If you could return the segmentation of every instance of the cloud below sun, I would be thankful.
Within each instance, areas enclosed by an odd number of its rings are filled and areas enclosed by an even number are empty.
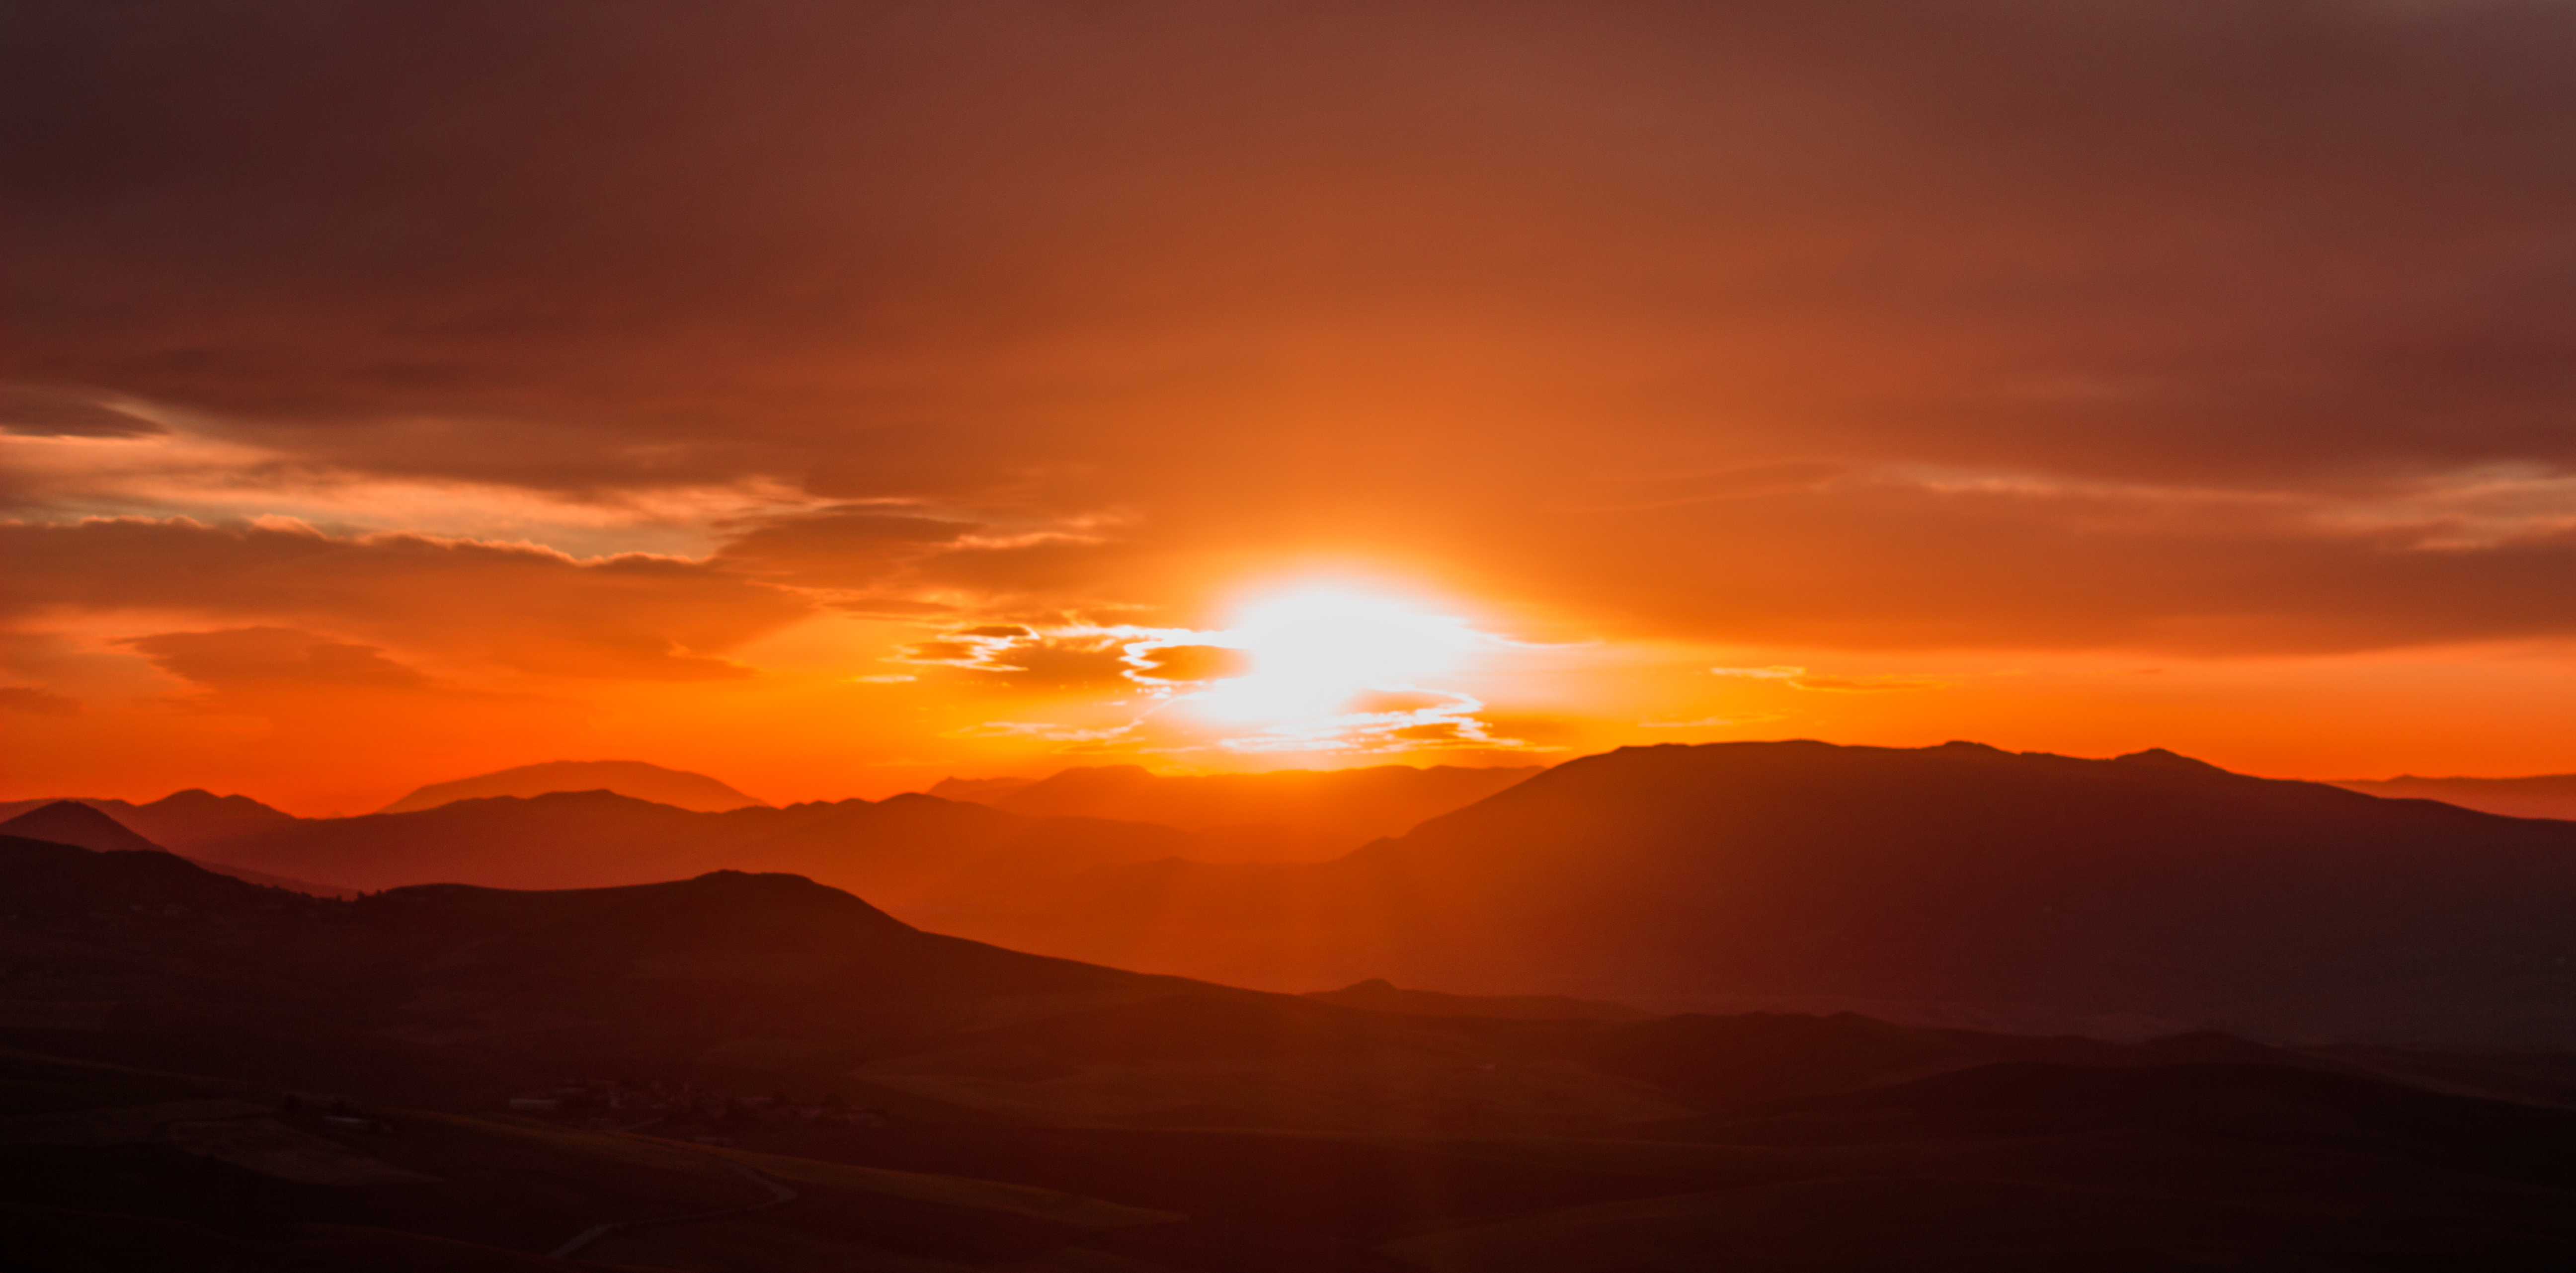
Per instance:
[[[1039,739],[1091,750],[1123,750],[1180,756],[1209,751],[1241,755],[1292,754],[1331,760],[1354,756],[1389,757],[1413,751],[1502,752],[1533,749],[1523,740],[1500,735],[1478,714],[1487,704],[1455,686],[1497,658],[1529,656],[1529,648],[1418,603],[1339,585],[1300,584],[1262,592],[1237,607],[1226,625],[1205,630],[1135,627],[983,625],[958,629],[906,647],[901,661],[999,676],[1055,677],[1064,688],[1113,675],[1124,723],[985,721],[958,730],[962,736]],[[1070,705],[1095,716],[1103,703],[1096,694]]]

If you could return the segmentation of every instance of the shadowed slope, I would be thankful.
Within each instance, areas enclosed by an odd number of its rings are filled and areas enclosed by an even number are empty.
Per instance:
[[[111,816],[80,802],[58,800],[0,823],[0,834],[73,845],[101,852],[120,851],[161,851],[163,847],[129,829]]]
[[[2236,775],[2159,751],[2107,761],[2006,753],[1969,743],[1905,751],[1799,742],[1626,749],[1565,764],[1496,796],[1333,862],[1303,867],[1221,867],[1166,862],[1100,872],[1054,899],[957,919],[954,929],[1028,948],[1254,985],[1312,987],[1371,975],[1465,992],[1568,994],[1661,1005],[1829,1005],[1918,1015],[1942,1005],[2107,1030],[2202,1025],[2288,1037],[2422,1036],[2502,1042],[2576,1037],[2576,827]]]
[[[309,900],[219,874],[157,849],[100,851],[65,843],[0,833],[0,911],[22,921],[43,921],[83,916],[95,911],[124,911],[142,907],[185,907],[202,911],[239,914],[255,910],[272,910]]]
[[[2380,797],[2429,799],[2505,816],[2576,820],[2576,774],[2504,778],[2425,778],[2408,775],[2386,780],[2347,780],[2333,785]]]
[[[1191,838],[1167,828],[1079,819],[1034,819],[919,795],[702,813],[641,801],[602,790],[458,801],[413,813],[310,820],[214,847],[223,860],[254,870],[374,889],[444,881],[508,888],[580,888],[637,884],[727,869],[795,872],[905,908],[948,893],[1022,884],[1104,864],[1146,861],[1188,852]]]
[[[188,789],[140,806],[123,800],[81,798],[73,802],[99,810],[158,846],[189,854],[206,845],[291,826],[299,819],[242,795],[217,796],[200,789]],[[47,799],[0,803],[0,817],[13,817],[54,802]]]
[[[1330,856],[1380,837],[1401,834],[1426,820],[1471,804],[1541,772],[1541,767],[1489,768],[1383,766],[1325,771],[1294,770],[1252,774],[1163,776],[1134,765],[1074,767],[1037,782],[950,779],[932,788],[930,795],[982,803],[1031,816],[1076,816],[1161,824],[1243,842],[1223,860],[1296,860]]]
[[[77,846],[101,852],[165,851],[162,846],[132,831],[93,802],[58,801],[0,823],[0,834]],[[283,888],[318,896],[354,896],[357,890],[335,885],[319,884],[192,858],[188,859],[206,870],[261,886]],[[185,792],[158,803],[166,804],[196,795],[215,802],[216,798],[201,792]],[[130,806],[124,816],[135,818],[142,810]]]

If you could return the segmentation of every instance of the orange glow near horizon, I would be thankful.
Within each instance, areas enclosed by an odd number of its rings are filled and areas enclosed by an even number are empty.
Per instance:
[[[1332,716],[1347,710],[1365,691],[1427,691],[1421,680],[1454,671],[1466,654],[1491,642],[1462,619],[1436,614],[1411,603],[1327,585],[1305,587],[1255,600],[1210,638],[1216,644],[1244,651],[1250,662],[1243,675],[1220,679],[1186,697],[1189,711],[1228,723],[1282,725]]]
[[[628,757],[705,772],[771,800],[888,794],[937,781],[1115,762],[1193,771],[1386,764],[1528,765],[1631,744],[1787,737],[2109,754],[2160,745],[2244,771],[2304,777],[2576,773],[2576,438],[2567,421],[2570,299],[2532,254],[2576,220],[2559,173],[2576,77],[2535,76],[2514,52],[2564,43],[2532,5],[2209,7],[2179,26],[2154,6],[1889,7],[1860,23],[1808,6],[1303,6],[1114,19],[1084,6],[853,5],[556,15],[496,9],[476,39],[393,36],[428,17],[355,8],[332,40],[262,9],[202,40],[143,41],[110,22],[62,45],[38,160],[12,170],[9,375],[0,404],[0,795],[156,796],[198,785],[314,812],[373,808],[418,785],[547,759]],[[2189,83],[2189,112],[2137,87]]]

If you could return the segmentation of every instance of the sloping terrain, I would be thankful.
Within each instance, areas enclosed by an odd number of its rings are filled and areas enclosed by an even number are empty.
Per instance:
[[[1551,993],[1656,1006],[1843,1007],[1919,1020],[1990,1020],[2147,1033],[2207,1026],[2286,1039],[2549,1043],[2576,1038],[2576,824],[2499,817],[2431,802],[2380,800],[2321,784],[2253,779],[2157,751],[2101,762],[1956,744],[1920,750],[1753,743],[1628,749],[1567,763],[1468,808],[1327,864],[1227,866],[1171,861],[1100,870],[1043,897],[990,896],[983,911],[945,915],[948,930],[1069,957],[1299,991],[1371,977],[1465,993]]]
[[[257,1098],[219,1080],[104,1067],[14,1052],[0,1056],[0,1161],[14,1183],[0,1223],[0,1263],[16,1270],[174,1268],[502,1270],[620,1266],[742,1268],[740,1259],[692,1260],[713,1224],[728,1247],[795,1251],[799,1268],[967,1269],[1007,1260],[1031,1269],[1099,1267],[1076,1252],[1059,1264],[1049,1254],[1125,1228],[1171,1223],[1177,1216],[1033,1186],[837,1164],[512,1120],[367,1106],[338,1115]],[[580,1261],[545,1257],[597,1225],[620,1226],[580,1248]],[[783,1192],[796,1205],[759,1207]]]
[[[1377,838],[1402,834],[1430,818],[1462,808],[1542,772],[1539,766],[1490,768],[1383,766],[1323,771],[1295,770],[1245,774],[1156,775],[1135,764],[1069,768],[1041,781],[945,780],[928,794],[981,803],[1029,816],[1083,817],[1161,824],[1202,834],[1197,858],[1208,861],[1315,860],[1336,856]]]
[[[98,851],[159,850],[162,846],[131,830],[111,816],[88,805],[72,801],[57,801],[0,821],[0,834],[74,845]]]
[[[2467,808],[2514,817],[2576,820],[2576,773],[2522,777],[2496,778],[2459,777],[2427,778],[2408,775],[2382,780],[2343,780],[2333,785],[2384,798],[2435,800]]]
[[[2576,1213],[2564,1209],[2576,1179],[2564,1149],[2576,1140],[2576,1112],[2436,1095],[2331,1072],[2260,1064],[2104,1066],[1998,1064],[1676,1125],[1661,1134],[1711,1147],[1708,1165],[1731,1164],[1740,1174],[1723,1188],[1582,1207],[1418,1234],[1389,1244],[1388,1252],[1434,1270],[1678,1270],[1706,1268],[1712,1257],[1756,1269],[2253,1269],[2544,1268],[2576,1239]]]
[[[0,1255],[11,1268],[525,1269],[606,1265],[704,1270],[1354,1270],[1676,1269],[2119,1268],[2339,1269],[2548,1267],[2576,1257],[2576,1112],[2496,1095],[2566,1071],[2563,1057],[2284,1050],[2210,1034],[2138,1044],[1916,1029],[1849,1015],[1554,1019],[1389,1013],[1031,956],[913,929],[854,897],[795,877],[730,873],[634,887],[541,892],[426,885],[340,902],[248,885],[154,851],[106,852],[0,837],[0,1048],[0,1152],[15,1186]],[[616,1076],[613,1091],[695,1094],[640,1107],[557,1102]],[[532,1116],[497,1111],[530,1090]]]
[[[100,811],[154,844],[186,855],[204,846],[290,826],[300,819],[242,795],[217,796],[200,789],[188,789],[139,806],[120,799],[81,798],[71,801]],[[49,798],[0,803],[0,819],[12,818],[56,802]]]
[[[700,813],[598,790],[462,800],[417,812],[300,820],[202,848],[201,856],[247,870],[372,890],[424,883],[463,883],[506,888],[583,888],[645,883],[728,869],[794,872],[930,915],[942,899],[1032,884],[1102,865],[1144,862],[1188,853],[1193,838],[1169,828],[1077,818],[1032,818],[921,795]]]

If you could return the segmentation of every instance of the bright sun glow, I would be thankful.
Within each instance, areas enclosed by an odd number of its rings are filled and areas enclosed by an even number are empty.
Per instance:
[[[1439,615],[1410,603],[1337,588],[1317,587],[1270,597],[1248,606],[1217,638],[1249,656],[1249,674],[1220,682],[1192,697],[1195,710],[1217,719],[1247,723],[1291,722],[1371,709],[1369,694],[1421,690],[1420,680],[1452,671],[1483,638],[1462,618]]]

